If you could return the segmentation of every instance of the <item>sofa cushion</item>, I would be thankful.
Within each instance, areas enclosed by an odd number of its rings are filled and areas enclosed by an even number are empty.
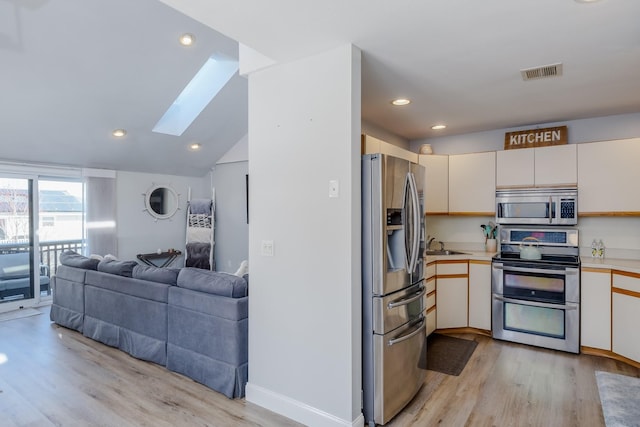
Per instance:
[[[95,259],[91,259],[75,252],[70,250],[68,250],[63,252],[60,256],[60,260],[61,264],[66,266],[87,269],[93,270],[97,270],[99,260]]]
[[[123,261],[107,260],[103,260],[98,263],[97,270],[103,272],[126,277],[133,277],[133,270],[136,265],[138,265],[136,261]]]
[[[26,278],[30,277],[30,257],[28,252],[17,252],[19,253],[0,254],[0,280],[6,280]]]
[[[179,269],[169,268],[165,268],[141,265],[137,264],[133,269],[133,278],[163,283],[176,286]]]
[[[247,295],[247,282],[242,278],[228,273],[212,271],[189,267],[180,270],[177,281],[177,286],[180,287],[218,295],[235,298],[243,297]]]

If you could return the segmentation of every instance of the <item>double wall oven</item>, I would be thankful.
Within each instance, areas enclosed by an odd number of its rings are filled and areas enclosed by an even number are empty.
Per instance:
[[[498,215],[500,249],[492,263],[492,329],[494,338],[575,353],[579,353],[580,300],[580,267],[578,230],[575,226],[557,225],[549,221],[549,216],[541,215],[537,224],[529,218],[524,224],[515,224],[509,220],[505,226]],[[520,199],[512,203],[511,208],[518,210],[517,203],[526,203],[525,208],[529,208],[528,203],[539,203]],[[573,210],[576,210],[576,198],[572,197]],[[553,201],[549,203],[549,212],[553,211]],[[536,200],[541,200],[539,192]]]

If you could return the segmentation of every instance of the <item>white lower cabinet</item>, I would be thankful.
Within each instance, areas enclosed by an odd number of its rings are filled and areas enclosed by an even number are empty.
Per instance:
[[[611,270],[606,269],[582,268],[581,275],[581,346],[604,350],[611,350]]]
[[[637,329],[640,322],[640,275],[631,273],[620,273],[616,271],[612,277],[612,305],[613,309],[612,318],[612,351],[617,354],[640,363],[640,339],[638,339]]]
[[[492,303],[491,288],[491,261],[483,261],[469,260],[469,288],[468,293],[469,297],[468,322],[469,327],[485,330],[491,330],[491,307]]]
[[[442,329],[467,327],[468,323],[467,313],[468,305],[468,260],[462,261],[439,261],[436,268],[437,274],[437,288],[436,293],[437,315],[437,328]]]

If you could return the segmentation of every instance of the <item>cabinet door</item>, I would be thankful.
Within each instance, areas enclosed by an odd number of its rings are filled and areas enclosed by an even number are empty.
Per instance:
[[[611,271],[604,269],[596,269],[583,267],[581,273],[581,345],[587,347],[605,350],[611,350]]]
[[[637,329],[640,322],[640,275],[628,273],[621,274],[613,273],[612,304],[613,309],[612,318],[612,347],[613,352],[637,362],[640,362],[640,341],[637,336]]]
[[[496,188],[522,187],[530,187],[534,186],[534,150],[530,149],[514,149],[510,150],[498,151],[496,154]]]
[[[492,304],[491,287],[491,265],[490,261],[481,261],[469,260],[469,317],[468,322],[470,327],[486,330],[491,330],[491,308]]]
[[[578,162],[578,184],[579,198],[578,209],[580,215],[617,214],[621,215],[625,214],[640,215],[640,199],[637,195],[637,186],[640,181],[640,168],[637,161],[640,157],[640,138],[631,139],[577,144]]]
[[[467,291],[468,281],[468,277],[461,277],[457,278],[438,278],[436,283],[437,287],[436,295],[437,315],[437,325],[438,329],[467,327],[467,317],[468,295]]]
[[[495,216],[495,197],[496,153],[492,152],[449,155],[449,214]]]
[[[577,186],[577,144],[569,144],[565,145],[535,148],[535,186]]]
[[[449,160],[447,155],[419,155],[419,163],[425,167],[424,196],[424,205],[425,213],[436,214],[448,213],[448,174]]]
[[[391,155],[391,156],[408,160],[414,163],[418,163],[418,154],[376,138],[368,135],[362,135],[362,154],[370,154],[379,153]]]

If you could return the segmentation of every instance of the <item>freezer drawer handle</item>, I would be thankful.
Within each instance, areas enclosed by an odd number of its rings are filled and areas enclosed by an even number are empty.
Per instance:
[[[387,306],[388,309],[392,309],[400,306],[407,305],[419,299],[426,294],[426,288],[421,286],[420,290],[416,291],[413,295],[414,296],[404,299],[400,299],[389,302]]]
[[[508,303],[512,303],[522,305],[534,306],[537,307],[554,309],[569,310],[575,310],[578,308],[577,305],[567,305],[553,304],[543,303],[526,300],[522,300],[507,298],[501,296],[493,293],[493,297],[498,300]]]
[[[406,335],[396,338],[392,339],[388,341],[388,346],[392,346],[399,343],[409,339],[421,332],[425,333],[426,324],[426,320],[423,316],[419,323],[417,329],[410,333]]]

